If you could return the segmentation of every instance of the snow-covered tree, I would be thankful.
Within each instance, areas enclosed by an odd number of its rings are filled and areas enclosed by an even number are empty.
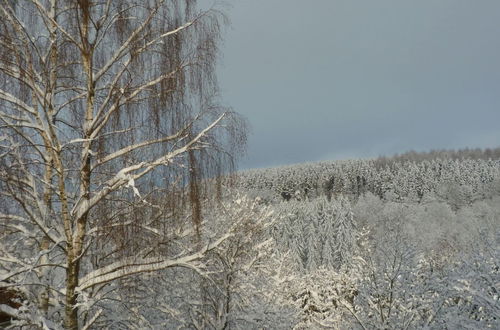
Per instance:
[[[208,245],[211,239],[206,233],[218,232],[223,228],[233,227],[232,231],[233,235],[205,254],[196,267],[171,268],[146,275],[139,275],[128,281],[117,290],[129,299],[123,304],[110,303],[105,307],[112,310],[114,315],[121,315],[117,319],[128,327],[147,328],[181,327],[200,329],[245,328],[264,324],[262,318],[264,312],[270,313],[277,310],[267,298],[273,291],[268,288],[272,282],[269,278],[276,269],[265,266],[271,264],[270,260],[273,253],[272,242],[265,233],[268,227],[273,224],[271,210],[259,201],[233,191],[221,201],[219,207],[206,210],[204,216],[207,222],[203,225],[205,234],[197,244],[204,246]],[[99,323],[99,327],[116,327],[108,317]],[[178,240],[175,244],[188,244],[193,242],[189,239],[184,241]]]
[[[280,219],[272,230],[272,234],[277,243],[277,246],[285,251],[290,251],[297,263],[306,270],[313,270],[321,266],[338,269],[347,263],[355,253],[359,239],[358,230],[354,222],[351,206],[347,199],[343,197],[329,201],[326,197],[321,197],[308,201],[299,201],[283,202],[276,207]]]
[[[29,0],[25,1],[1,1],[0,9],[0,286],[20,292],[25,299],[21,308],[15,309],[0,306],[21,324],[33,324],[50,329],[63,322],[66,329],[91,326],[105,311],[98,303],[109,298],[115,284],[136,274],[178,266],[200,269],[200,259],[232,235],[231,227],[208,233],[210,240],[202,238],[202,197],[216,180],[203,180],[218,176],[233,163],[230,154],[238,151],[244,141],[244,129],[235,114],[217,105],[217,86],[214,74],[222,17],[215,9],[199,10],[195,1],[134,0],[120,1],[92,1]]]

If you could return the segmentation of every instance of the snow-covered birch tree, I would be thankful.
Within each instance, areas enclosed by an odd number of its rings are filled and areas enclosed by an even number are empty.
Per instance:
[[[223,16],[212,8],[200,11],[195,0],[133,0],[121,1],[99,0],[1,0],[0,5],[0,285],[20,292],[26,299],[23,307],[16,310],[0,304],[0,309],[21,322],[32,323],[51,328],[62,322],[67,329],[88,328],[103,312],[96,302],[105,298],[109,284],[135,274],[179,266],[197,269],[204,255],[231,235],[229,231],[215,235],[206,244],[196,243],[202,222],[201,197],[214,178],[232,166],[232,157],[245,142],[244,126],[234,113],[217,105],[217,84],[214,73]],[[175,240],[193,236],[193,244],[173,247]]]

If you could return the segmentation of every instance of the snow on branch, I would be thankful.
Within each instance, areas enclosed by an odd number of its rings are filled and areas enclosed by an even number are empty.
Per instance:
[[[123,168],[103,185],[106,186],[94,194],[90,199],[85,201],[81,200],[77,203],[75,205],[71,211],[71,214],[76,216],[77,219],[87,212],[107,195],[127,185],[131,179],[136,180],[150,172],[158,166],[167,164],[180,155],[194,148],[206,134],[219,124],[226,114],[224,113],[203,130],[184,146],[168,153],[152,161],[139,163]],[[132,173],[137,171],[141,171],[134,174]]]
[[[93,167],[95,168],[107,162],[122,156],[135,150],[154,144],[162,143],[178,139],[183,135],[185,130],[181,130],[175,134],[161,138],[146,141],[125,147],[108,155],[103,158],[99,159],[97,164]]]
[[[1,89],[0,90],[0,99],[8,102],[18,106],[19,107],[23,110],[33,115],[37,114],[34,108],[28,105],[21,100],[9,93]]]
[[[219,246],[224,241],[233,236],[233,233],[230,231],[214,242],[207,245],[199,251],[186,256],[172,259],[168,258],[156,257],[141,259],[137,257],[129,257],[96,270],[88,274],[80,280],[77,290],[82,291],[98,285],[110,282],[117,279],[141,273],[151,272],[173,267],[184,267],[192,269],[202,274],[200,267],[197,262],[206,256],[206,252],[210,251]]]

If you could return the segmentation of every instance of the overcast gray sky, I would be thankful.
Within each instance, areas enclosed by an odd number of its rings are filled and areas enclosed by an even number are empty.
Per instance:
[[[241,164],[243,168],[264,167],[302,162],[387,155],[413,150],[421,151],[441,148],[500,147],[500,0],[230,0],[231,7],[227,12],[233,24],[225,35],[219,77],[224,102],[246,117],[252,126],[247,155]]]

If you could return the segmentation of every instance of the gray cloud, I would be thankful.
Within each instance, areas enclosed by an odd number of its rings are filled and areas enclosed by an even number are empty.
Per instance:
[[[219,76],[225,102],[248,118],[253,128],[248,155],[242,167],[260,167],[291,163],[349,157],[368,157],[411,150],[469,147],[492,147],[500,145],[500,40],[498,36],[500,17],[500,2],[495,0],[427,0],[411,1],[389,0],[367,1],[233,0],[229,14],[233,27],[227,32]]]

